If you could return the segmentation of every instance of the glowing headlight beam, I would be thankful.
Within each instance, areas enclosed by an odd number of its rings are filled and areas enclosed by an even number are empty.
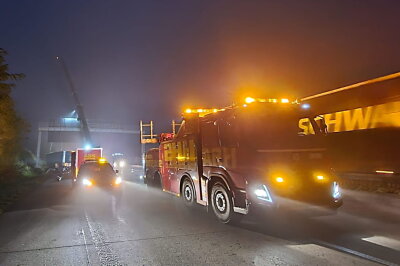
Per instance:
[[[269,191],[265,185],[263,185],[254,190],[254,193],[258,199],[270,202],[272,203],[272,198],[269,192]]]
[[[115,184],[117,185],[121,184],[122,180],[122,178],[121,177],[117,177],[115,180]]]
[[[83,185],[88,186],[92,186],[92,183],[89,179],[85,178],[82,180]]]
[[[333,186],[332,197],[335,199],[339,199],[341,196],[340,187],[339,189],[339,184],[337,182],[333,182]]]

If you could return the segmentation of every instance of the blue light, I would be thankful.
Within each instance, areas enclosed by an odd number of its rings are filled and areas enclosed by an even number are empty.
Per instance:
[[[305,103],[301,105],[301,108],[304,109],[308,109],[312,106],[309,105],[311,104]]]
[[[89,144],[86,144],[84,148],[85,150],[89,150],[93,147]]]
[[[334,199],[339,199],[341,196],[340,187],[339,189],[339,184],[337,182],[333,182],[333,188],[332,195]]]
[[[78,119],[73,117],[64,117],[63,120],[65,123],[74,123],[78,122]]]

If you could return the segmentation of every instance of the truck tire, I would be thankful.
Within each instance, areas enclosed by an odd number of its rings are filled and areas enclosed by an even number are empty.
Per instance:
[[[196,201],[195,191],[191,181],[187,178],[185,178],[182,185],[181,192],[181,196],[184,204],[188,207],[192,207],[195,205]]]
[[[154,172],[153,185],[153,186],[159,189],[162,189],[161,177],[159,173],[160,172],[156,172],[155,174]]]
[[[211,189],[211,194],[210,198],[213,211],[216,217],[220,222],[225,223],[231,223],[240,220],[238,216],[234,213],[233,208],[232,198],[225,185],[219,181],[215,182]]]

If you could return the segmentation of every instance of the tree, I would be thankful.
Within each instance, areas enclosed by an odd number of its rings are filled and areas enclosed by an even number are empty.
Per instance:
[[[11,96],[11,90],[15,85],[14,81],[24,78],[24,74],[12,74],[8,72],[8,65],[5,61],[5,57],[7,54],[6,50],[0,48],[0,172],[13,168],[19,149],[21,136],[24,126],[23,120],[18,117],[14,107],[14,102]]]

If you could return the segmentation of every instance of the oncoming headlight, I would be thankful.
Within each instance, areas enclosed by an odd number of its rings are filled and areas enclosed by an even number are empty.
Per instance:
[[[270,194],[266,186],[264,185],[259,185],[254,191],[254,193],[258,199],[269,202],[272,202],[272,199]]]
[[[341,196],[340,188],[338,183],[337,182],[333,182],[332,195],[333,198],[335,199],[339,199]]]
[[[83,185],[88,186],[92,186],[92,183],[89,179],[85,178],[82,180]]]
[[[115,184],[118,185],[122,182],[122,178],[121,177],[117,177],[115,180]]]

